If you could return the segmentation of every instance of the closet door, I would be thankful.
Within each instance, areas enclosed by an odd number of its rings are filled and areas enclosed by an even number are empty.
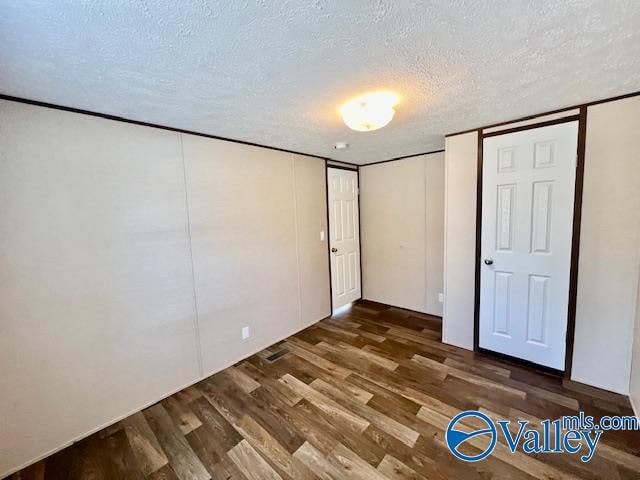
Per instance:
[[[505,354],[559,370],[564,370],[568,306],[577,150],[578,122],[571,122],[485,138],[483,144],[481,270],[479,347]]]

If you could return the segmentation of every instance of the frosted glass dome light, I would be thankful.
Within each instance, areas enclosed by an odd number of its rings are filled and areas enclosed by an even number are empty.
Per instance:
[[[395,114],[395,107],[399,101],[399,96],[393,92],[385,91],[378,91],[365,94],[354,98],[345,103],[340,109],[343,120],[346,125],[353,130],[358,131],[371,131],[379,129],[387,125],[393,118]]]

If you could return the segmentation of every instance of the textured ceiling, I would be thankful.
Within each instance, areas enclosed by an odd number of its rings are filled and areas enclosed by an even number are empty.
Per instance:
[[[406,0],[300,1],[108,0],[85,2],[73,0],[7,0],[0,2],[0,93],[44,101],[359,163],[364,163],[442,148],[444,134],[587,101],[640,90],[640,4],[639,0],[501,1],[460,0],[415,2]],[[392,89],[403,96],[391,125],[376,132],[363,133],[348,131],[337,114],[339,105],[354,95],[376,89]],[[337,141],[347,141],[351,148],[336,152],[331,146]]]

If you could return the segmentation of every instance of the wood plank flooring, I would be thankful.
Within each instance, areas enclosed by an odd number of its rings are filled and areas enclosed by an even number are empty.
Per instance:
[[[321,322],[217,374],[111,426],[12,476],[16,479],[197,479],[282,480],[349,479],[377,480],[472,479],[640,479],[640,432],[605,432],[592,461],[583,464],[576,455],[513,455],[500,443],[492,455],[477,463],[465,463],[452,456],[444,442],[444,431],[450,419],[462,410],[479,409],[492,417],[533,420],[573,414],[580,409],[593,416],[632,414],[627,398],[440,343],[440,322],[437,318],[369,302],[360,302],[344,315]],[[285,348],[289,352],[271,364],[266,357]]]

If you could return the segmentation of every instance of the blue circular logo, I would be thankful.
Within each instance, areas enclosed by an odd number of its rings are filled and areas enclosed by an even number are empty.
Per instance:
[[[477,411],[465,411],[455,416],[448,425],[445,436],[447,445],[451,452],[458,458],[464,461],[473,462],[481,460],[491,454],[495,447],[497,440],[497,433],[496,428],[492,420],[486,415]],[[459,451],[460,446],[470,439],[482,435],[486,435],[491,437],[487,447],[481,453],[474,455],[467,455]],[[456,424],[462,420],[469,417],[476,418],[488,426],[472,431],[456,429]]]

